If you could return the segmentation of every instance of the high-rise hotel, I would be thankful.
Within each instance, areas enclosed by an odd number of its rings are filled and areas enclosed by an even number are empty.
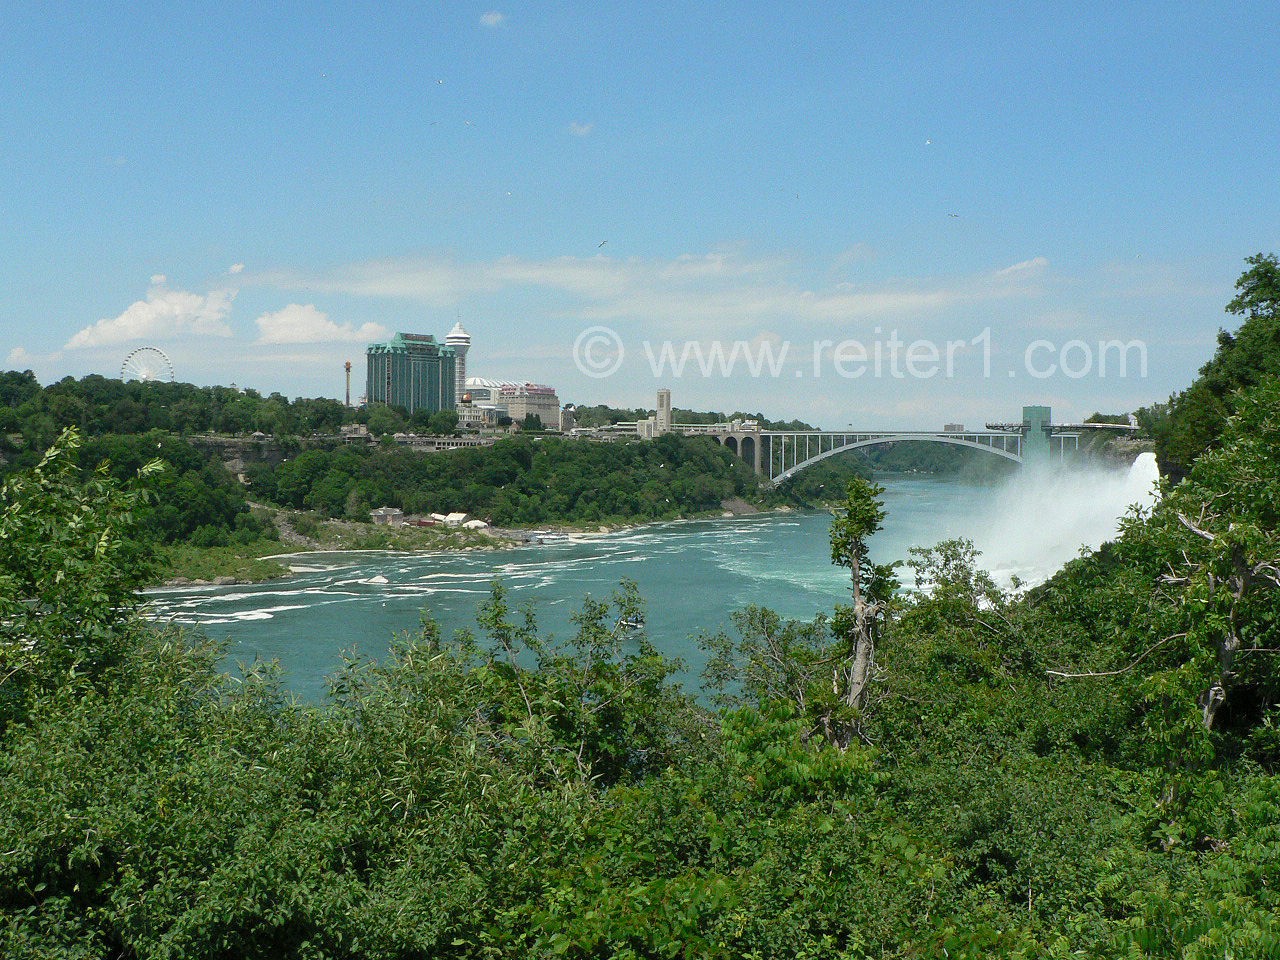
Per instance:
[[[456,358],[454,346],[439,344],[433,336],[424,334],[398,333],[388,342],[371,344],[367,347],[367,402],[403,407],[411,414],[421,410],[432,412],[455,409],[457,401],[456,388]]]

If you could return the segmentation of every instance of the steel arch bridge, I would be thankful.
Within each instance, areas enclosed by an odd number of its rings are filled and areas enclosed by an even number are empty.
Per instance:
[[[1017,463],[1041,463],[1054,459],[1066,460],[1069,450],[1079,451],[1081,434],[1103,431],[1134,433],[1139,427],[1132,415],[1127,425],[1105,422],[1053,423],[1050,406],[1024,405],[1021,421],[988,423],[985,430],[967,431],[957,424],[941,431],[869,430],[817,431],[762,430],[756,421],[736,419],[728,423],[667,425],[667,429],[690,435],[706,436],[728,449],[774,483],[785,481],[799,472],[834,455],[863,447],[907,441],[921,441],[971,448]]]
[[[714,438],[753,466],[756,472],[778,483],[821,461],[838,454],[863,447],[906,441],[918,441],[940,443],[980,450],[1016,463],[1023,463],[1023,436],[1020,432],[990,431],[943,432],[890,430],[886,431],[761,431],[727,433]]]

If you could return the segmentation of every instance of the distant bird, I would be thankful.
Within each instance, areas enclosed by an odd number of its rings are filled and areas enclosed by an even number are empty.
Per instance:
[[[598,249],[603,247],[603,246],[607,244],[608,240],[602,240],[598,245]]]
[[[959,218],[959,215],[956,213],[950,213],[947,215],[951,218]]]
[[[930,139],[926,139],[925,144],[926,145],[930,145],[932,144],[932,140]]]
[[[444,79],[437,78],[435,82],[439,85],[443,85],[445,83]]]

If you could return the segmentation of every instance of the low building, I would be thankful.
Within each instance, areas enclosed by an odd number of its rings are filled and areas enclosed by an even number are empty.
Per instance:
[[[402,524],[404,516],[403,511],[398,508],[390,507],[381,507],[370,511],[371,520],[376,524],[394,526]]]
[[[495,380],[485,378],[473,377],[467,379],[467,392],[474,408],[491,409],[499,415],[508,417],[517,423],[522,422],[529,414],[538,415],[545,429],[558,430],[560,423],[560,406],[557,394],[553,387],[538,383]]]
[[[508,415],[515,423],[520,423],[530,416],[537,416],[545,428],[557,429],[559,425],[560,405],[555,389],[546,385],[531,383],[506,385],[500,389],[498,404],[506,409]]]

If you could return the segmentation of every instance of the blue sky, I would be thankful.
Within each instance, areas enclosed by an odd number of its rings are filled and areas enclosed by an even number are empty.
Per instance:
[[[0,63],[0,357],[47,380],[95,372],[114,375],[129,348],[152,343],[172,356],[180,379],[339,397],[342,360],[361,361],[365,341],[398,329],[444,334],[459,316],[473,336],[472,373],[554,383],[565,400],[648,405],[657,386],[672,386],[677,406],[754,409],[820,423],[936,427],[941,420],[1007,419],[1024,403],[1050,402],[1061,419],[1143,405],[1185,385],[1208,356],[1246,255],[1280,249],[1278,29],[1271,5],[1063,5],[422,3],[341,6],[165,3],[5,6]],[[826,357],[814,364],[814,342],[968,341],[990,330],[991,376],[969,355],[946,377],[840,376]],[[778,376],[655,374],[645,356],[664,341],[791,346]],[[1147,376],[1029,376],[1025,350],[1039,339],[1038,373],[1075,339],[1068,366],[1078,373],[1087,348],[1112,338],[1146,344]],[[574,362],[574,341],[591,325],[615,330],[625,356],[613,377],[588,378]]]

